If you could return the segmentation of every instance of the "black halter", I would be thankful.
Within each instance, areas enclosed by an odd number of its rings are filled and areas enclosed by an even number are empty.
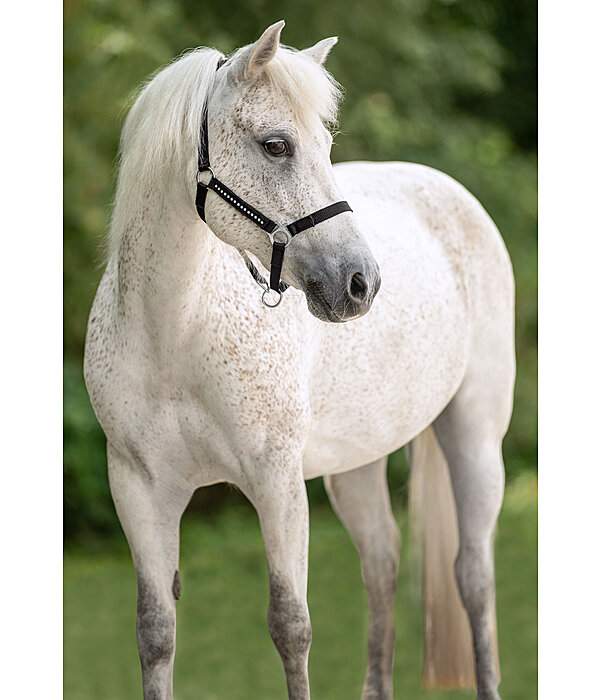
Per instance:
[[[295,235],[329,219],[338,214],[353,211],[346,201],[336,202],[286,225],[275,222],[243,200],[216,178],[210,165],[208,143],[208,113],[207,102],[205,102],[203,113],[203,123],[198,152],[198,165],[196,198],[195,202],[197,211],[201,219],[206,222],[205,215],[205,206],[206,196],[209,189],[217,194],[240,213],[257,225],[267,233],[272,245],[272,253],[270,267],[270,279],[268,284],[244,252],[240,251],[253,277],[263,289],[262,302],[268,306],[276,306],[280,303],[282,296],[288,285],[280,279],[285,249]],[[270,290],[276,291],[279,295],[277,303],[270,305],[264,300]],[[200,181],[200,174],[208,170],[212,176],[206,185]],[[216,71],[225,63],[226,59],[222,57],[217,64]]]

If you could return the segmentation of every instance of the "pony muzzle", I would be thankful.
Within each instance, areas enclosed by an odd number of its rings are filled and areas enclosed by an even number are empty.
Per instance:
[[[345,322],[361,317],[369,311],[381,285],[381,277],[378,265],[374,261],[372,265],[356,265],[347,267],[337,274],[318,273],[314,271],[306,276],[304,287],[309,311],[316,317],[323,321],[335,323]]]

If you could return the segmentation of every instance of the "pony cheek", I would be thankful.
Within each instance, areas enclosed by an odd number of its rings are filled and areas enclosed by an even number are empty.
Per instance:
[[[270,246],[267,234],[237,212],[225,202],[213,194],[209,193],[206,206],[206,222],[214,235],[222,242],[235,248],[249,251],[258,256],[261,262],[269,260]]]

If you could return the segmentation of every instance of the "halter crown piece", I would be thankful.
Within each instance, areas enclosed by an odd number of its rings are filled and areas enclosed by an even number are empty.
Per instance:
[[[216,178],[210,165],[208,143],[208,111],[206,101],[203,110],[203,121],[198,150],[198,161],[197,184],[195,205],[199,216],[205,223],[205,203],[208,190],[212,190],[240,213],[266,232],[272,244],[272,253],[270,267],[270,279],[268,283],[260,274],[245,251],[238,249],[254,279],[263,290],[262,303],[272,308],[278,306],[288,285],[280,279],[285,250],[295,235],[329,219],[338,214],[353,211],[346,201],[339,201],[288,224],[282,224],[272,220],[243,200]],[[265,299],[272,289],[280,296],[275,304],[269,304]],[[200,174],[208,170],[212,176],[206,185],[200,181]],[[222,57],[216,67],[216,71],[228,60]]]

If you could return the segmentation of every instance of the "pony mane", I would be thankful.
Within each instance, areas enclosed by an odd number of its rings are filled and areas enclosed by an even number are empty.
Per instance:
[[[121,136],[118,161],[119,174],[111,224],[105,248],[105,261],[118,252],[124,229],[139,215],[140,202],[151,193],[153,197],[166,185],[172,172],[186,173],[195,166],[197,149],[200,137],[204,104],[213,87],[217,63],[222,54],[217,50],[203,47],[187,52],[149,78],[139,89],[133,99],[133,104],[126,118]],[[341,87],[329,73],[309,56],[289,47],[280,46],[275,56],[265,67],[264,74],[271,84],[289,97],[299,121],[309,128],[314,127],[316,118],[331,128],[336,122],[338,106],[342,94]],[[240,48],[230,57],[233,61],[240,53],[248,50],[248,46]]]

